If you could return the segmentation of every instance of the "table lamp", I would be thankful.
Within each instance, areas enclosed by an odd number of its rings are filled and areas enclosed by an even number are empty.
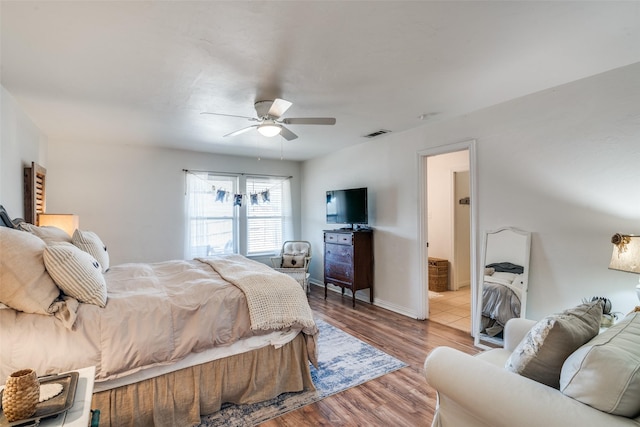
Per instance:
[[[43,213],[38,215],[38,226],[53,226],[61,229],[65,231],[69,236],[73,236],[74,231],[79,227],[79,219],[78,215],[72,214],[49,214]]]
[[[609,269],[612,269],[640,274],[640,235],[628,235],[616,234],[612,236],[611,241],[613,245],[613,251],[609,267]],[[640,280],[639,283],[636,287],[636,292],[640,301]]]

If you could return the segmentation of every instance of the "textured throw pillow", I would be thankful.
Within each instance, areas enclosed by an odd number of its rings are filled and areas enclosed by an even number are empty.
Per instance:
[[[23,230],[35,235],[43,240],[47,244],[57,243],[62,242],[71,242],[71,237],[63,230],[59,228],[51,226],[44,226],[40,227],[26,222],[21,222],[18,227]]]
[[[100,265],[89,253],[85,252],[71,244],[60,243],[47,246],[44,252],[44,263],[51,276],[59,287],[65,294],[85,303],[93,304],[104,308],[107,300],[106,283]]]
[[[290,255],[284,254],[283,256],[282,267],[285,268],[303,268],[304,266],[305,256],[303,255]]]
[[[640,312],[633,312],[618,323],[593,339],[569,356],[563,365],[560,380],[560,391],[569,396],[581,402],[607,413],[633,418],[640,416]]]
[[[39,238],[27,232],[0,226],[0,302],[14,309],[28,313],[45,314],[52,314],[57,308],[53,302],[60,296],[60,291],[45,269],[43,254],[46,244]]]
[[[602,301],[595,301],[577,306],[561,313],[548,316],[536,323],[514,350],[505,365],[506,369],[552,387],[559,388],[560,375],[563,364],[569,355],[598,334],[602,313]]]
[[[71,241],[75,246],[88,253],[100,263],[103,273],[109,269],[109,255],[106,247],[96,233],[89,231],[82,231],[76,228]]]

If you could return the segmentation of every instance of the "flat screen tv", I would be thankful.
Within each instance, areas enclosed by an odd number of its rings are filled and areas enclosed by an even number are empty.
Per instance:
[[[352,226],[356,224],[368,224],[368,215],[367,188],[357,188],[355,189],[333,190],[326,192],[326,222],[329,224],[349,224]]]

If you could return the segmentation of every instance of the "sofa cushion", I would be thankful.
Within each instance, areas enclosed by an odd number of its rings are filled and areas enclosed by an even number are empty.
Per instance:
[[[570,355],[563,365],[560,380],[560,389],[564,394],[604,412],[627,417],[635,417],[640,416],[640,312],[635,312],[630,314],[618,323],[594,338]]]
[[[506,369],[552,387],[559,388],[560,375],[563,364],[569,355],[596,335],[599,331],[599,327],[602,315],[602,301],[596,301],[579,305],[561,313],[548,316],[536,323],[523,339],[517,346],[505,364]]]

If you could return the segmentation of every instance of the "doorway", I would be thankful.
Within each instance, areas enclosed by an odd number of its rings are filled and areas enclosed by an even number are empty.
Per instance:
[[[425,317],[436,322],[446,324],[474,335],[475,323],[476,292],[473,285],[476,281],[476,235],[477,210],[473,202],[476,194],[475,165],[475,140],[466,142],[438,147],[420,152],[420,211],[421,246],[424,252],[422,257]],[[440,276],[436,286],[429,286],[428,258],[437,259],[440,266],[446,260],[448,279],[447,285],[443,289]]]

